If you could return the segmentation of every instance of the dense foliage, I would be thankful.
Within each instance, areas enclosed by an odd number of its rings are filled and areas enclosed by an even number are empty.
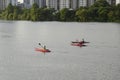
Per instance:
[[[97,0],[92,6],[88,7],[80,7],[79,9],[75,10],[73,10],[65,8],[59,11],[57,11],[51,8],[45,8],[47,7],[42,8],[38,8],[40,7],[36,4],[32,4],[34,5],[29,9],[21,9],[21,8],[17,6],[12,6],[10,3],[8,6],[4,11],[0,11],[0,17],[1,19],[12,20],[23,20],[40,21],[70,21],[87,22],[89,21],[93,22],[91,21],[104,22],[120,22],[120,4],[116,5],[110,5],[105,1],[107,0]]]

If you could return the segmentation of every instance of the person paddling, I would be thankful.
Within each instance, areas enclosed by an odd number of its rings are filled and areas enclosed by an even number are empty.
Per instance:
[[[84,39],[81,39],[83,40],[79,42],[80,45],[84,44]]]
[[[46,50],[46,46],[44,46],[45,51]]]
[[[40,42],[39,44],[42,48],[46,50],[46,46],[44,45],[43,47]]]
[[[83,44],[85,42],[83,37],[82,42]]]

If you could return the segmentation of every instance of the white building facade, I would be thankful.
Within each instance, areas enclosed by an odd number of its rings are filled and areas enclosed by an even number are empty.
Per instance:
[[[116,4],[120,4],[120,0],[116,0]]]
[[[60,0],[59,2],[59,6],[60,10],[64,8],[70,8],[69,3],[70,5],[70,0]]]
[[[88,0],[87,2],[87,6],[90,6],[94,4],[96,0]]]
[[[37,3],[39,7],[40,8],[45,7],[50,8],[54,8],[56,10],[60,10],[64,8],[75,9],[79,8],[80,7],[84,7],[93,5],[95,2],[96,1],[98,0],[25,0],[23,1],[24,3],[24,7],[28,8],[32,8],[30,7],[35,3]],[[116,0],[106,0],[110,5],[111,3],[111,5],[116,3]],[[120,3],[120,0],[118,0],[117,3]]]
[[[70,0],[69,7],[70,5],[70,9],[77,9],[79,6],[79,0]]]
[[[46,4],[47,8],[54,8],[55,10],[59,10],[59,1],[61,0],[46,0]]]
[[[14,6],[16,6],[18,1],[16,0],[0,0],[0,10],[4,10],[9,4],[10,3]]]
[[[38,3],[36,4],[40,7],[39,8],[47,6],[46,5],[46,0],[30,0],[30,3],[31,7],[34,3]]]
[[[0,0],[0,10],[4,10],[6,7],[6,0]]]
[[[31,8],[30,1],[31,0],[23,0],[24,7],[28,9]]]
[[[18,1],[19,0],[6,0],[6,1],[7,6],[10,2],[13,6],[16,6]]]
[[[78,6],[81,7],[85,7],[89,4],[86,3],[89,1],[85,0],[79,0],[78,2]]]

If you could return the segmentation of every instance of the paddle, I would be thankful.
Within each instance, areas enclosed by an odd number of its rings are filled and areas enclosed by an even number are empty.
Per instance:
[[[39,45],[43,48],[44,48],[41,44],[40,42]]]

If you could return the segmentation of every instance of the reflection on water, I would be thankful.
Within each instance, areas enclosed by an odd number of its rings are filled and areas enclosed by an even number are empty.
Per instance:
[[[120,61],[119,63],[120,57],[120,24],[114,23],[79,23],[75,22],[71,23],[67,22],[37,22],[17,21],[0,21],[0,80],[119,80],[120,78]],[[77,47],[71,46],[71,41],[80,40],[82,40],[83,37],[86,41],[91,42],[85,47]],[[43,45],[47,45],[45,46],[53,52],[50,53],[45,55],[35,51],[34,49],[37,47],[41,47],[37,44],[40,43]]]
[[[7,35],[3,35],[0,37],[5,38],[11,38],[11,36]]]

